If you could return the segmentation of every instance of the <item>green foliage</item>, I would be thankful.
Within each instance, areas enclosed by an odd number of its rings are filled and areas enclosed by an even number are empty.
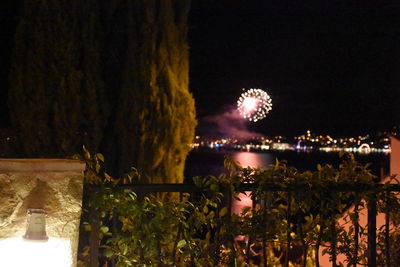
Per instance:
[[[102,219],[98,233],[101,243],[101,250],[104,257],[109,260],[114,260],[118,266],[268,266],[314,266],[318,260],[317,252],[321,250],[332,259],[340,253],[346,256],[345,262],[336,262],[340,266],[352,266],[356,263],[365,264],[367,260],[367,232],[366,227],[358,224],[358,215],[365,212],[365,200],[369,200],[371,192],[375,192],[378,201],[378,211],[390,211],[390,221],[392,225],[388,234],[384,228],[378,230],[378,261],[381,267],[386,264],[385,251],[386,239],[390,238],[393,267],[399,263],[395,255],[398,249],[399,233],[399,217],[400,203],[395,193],[390,193],[383,187],[378,191],[374,185],[375,176],[370,173],[368,166],[357,163],[352,155],[346,155],[337,169],[330,165],[319,166],[315,172],[301,172],[283,162],[278,161],[267,169],[257,168],[241,168],[238,164],[227,159],[225,164],[230,174],[217,176],[194,177],[193,181],[202,193],[194,194],[183,193],[180,201],[161,200],[150,194],[144,195],[126,187],[121,188],[117,186],[121,180],[111,178],[96,167],[103,159],[101,155],[91,155],[87,152],[85,157],[88,162],[87,182],[102,186],[90,195],[89,206],[96,207]],[[249,189],[243,188],[244,182],[251,182],[254,187],[250,195],[254,201],[253,206],[244,208],[240,214],[232,214],[230,200]],[[90,219],[83,223],[83,228],[92,232]],[[82,263],[89,249],[82,249],[81,259]],[[357,205],[357,209],[347,209],[353,204]],[[289,258],[297,251],[302,252],[295,257]],[[342,220],[338,220],[343,214],[347,215]],[[344,185],[349,190],[342,190]]]

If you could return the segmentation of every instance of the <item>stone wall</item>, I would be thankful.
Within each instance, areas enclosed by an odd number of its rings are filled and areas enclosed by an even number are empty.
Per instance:
[[[32,208],[43,209],[47,213],[46,220],[46,231],[50,241],[53,239],[58,239],[69,240],[72,267],[76,265],[76,261],[79,232],[79,227],[82,204],[83,174],[85,167],[85,163],[75,160],[53,159],[0,159],[0,241],[9,239],[22,237],[25,233],[27,224],[27,210]]]

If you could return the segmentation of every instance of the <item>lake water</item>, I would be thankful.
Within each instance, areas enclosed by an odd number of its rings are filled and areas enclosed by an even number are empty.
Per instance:
[[[337,168],[341,161],[338,153],[332,152],[305,152],[287,151],[257,152],[213,150],[211,149],[196,149],[191,151],[186,161],[185,176],[187,180],[194,176],[217,175],[225,171],[223,164],[225,155],[231,156],[234,160],[239,162],[242,166],[259,167],[268,167],[268,165],[274,163],[276,159],[283,160],[287,160],[289,166],[293,166],[302,171],[316,169],[317,164],[331,164]],[[355,156],[359,162],[366,164],[367,163],[372,163],[370,168],[374,174],[379,176],[382,168],[384,169],[385,173],[388,173],[389,165],[389,154],[379,153],[372,153],[368,154],[355,154]]]

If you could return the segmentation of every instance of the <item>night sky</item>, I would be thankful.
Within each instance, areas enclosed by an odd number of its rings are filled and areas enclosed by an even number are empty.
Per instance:
[[[14,43],[14,35],[18,19],[18,5],[20,1],[16,0],[6,0],[1,2],[0,7],[0,128],[4,128],[9,127],[10,123],[8,114],[7,103],[7,92],[9,87],[8,78],[9,72],[10,70],[11,56]]]
[[[390,4],[380,4],[376,1],[291,1],[296,3],[277,1],[193,0],[189,18],[190,70],[190,88],[195,98],[199,124],[198,133],[206,133],[210,126],[204,121],[233,109],[243,88],[263,88],[271,95],[274,106],[268,117],[258,123],[246,123],[249,130],[267,135],[298,135],[309,129],[321,134],[344,135],[356,135],[388,130],[400,123],[400,3]],[[8,126],[5,99],[8,86],[7,79],[17,17],[16,6],[14,0],[0,6],[1,37],[0,72],[0,98],[1,126]]]
[[[243,88],[263,88],[271,95],[274,106],[272,111],[263,121],[247,124],[250,130],[269,135],[292,135],[304,133],[307,128],[317,133],[337,135],[355,135],[371,133],[390,129],[400,123],[400,4],[375,4],[371,1],[345,1],[341,2],[327,1],[299,1],[295,4],[287,4],[283,1],[213,1],[199,0],[193,2],[189,19],[190,23],[189,37],[191,50],[190,64],[190,87],[195,97],[200,125],[198,129],[199,133],[206,133],[211,126],[204,123],[204,117],[218,116],[233,107]]]

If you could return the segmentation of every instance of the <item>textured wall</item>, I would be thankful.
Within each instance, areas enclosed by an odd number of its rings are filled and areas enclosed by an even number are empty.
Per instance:
[[[397,179],[398,178],[400,177],[400,139],[396,137],[391,137],[391,146],[390,165],[390,175],[397,175]]]
[[[47,213],[46,222],[46,228],[49,239],[70,239],[71,259],[72,266],[76,264],[76,258],[82,201],[83,177],[83,172],[85,168],[85,164],[81,162],[73,160],[43,159],[0,159],[0,242],[10,238],[21,237],[26,233],[27,209],[32,208],[44,209]]]

